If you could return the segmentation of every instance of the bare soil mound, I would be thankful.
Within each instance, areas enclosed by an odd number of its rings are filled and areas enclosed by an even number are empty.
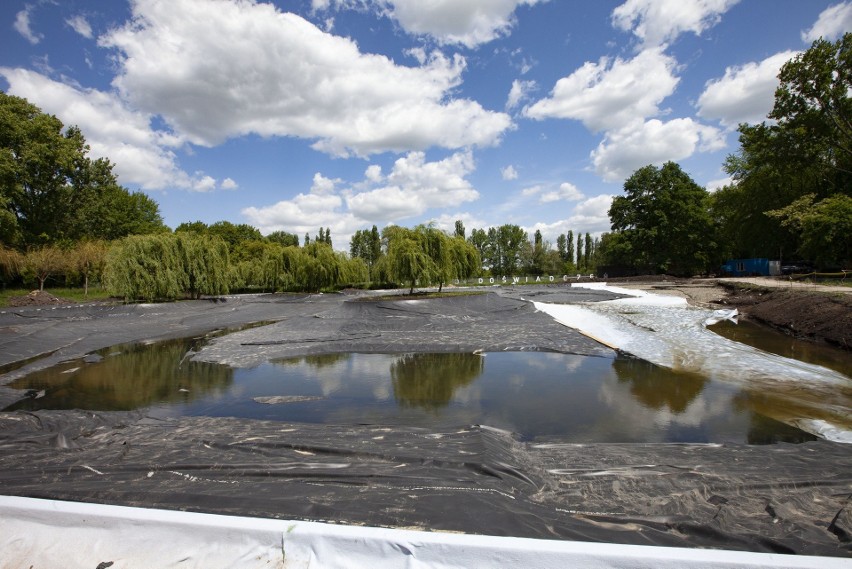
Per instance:
[[[8,305],[12,307],[33,306],[45,306],[65,304],[71,304],[75,302],[73,301],[61,298],[44,291],[34,290],[26,295],[10,298]]]
[[[722,303],[736,307],[748,318],[765,324],[798,338],[809,340],[823,341],[848,350],[852,349],[852,295],[793,290],[776,290],[753,288],[732,288]]]

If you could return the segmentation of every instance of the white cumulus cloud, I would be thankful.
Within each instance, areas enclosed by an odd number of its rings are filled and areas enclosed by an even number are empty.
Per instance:
[[[521,80],[514,80],[507,99],[506,107],[507,111],[516,108],[521,102],[529,97],[531,92],[537,88],[537,83],[532,80],[527,81]]]
[[[238,183],[234,180],[228,177],[223,180],[220,185],[220,188],[224,190],[234,190],[239,188]]]
[[[713,127],[701,124],[690,118],[680,118],[665,122],[655,119],[644,121],[636,121],[622,129],[608,133],[591,155],[595,171],[607,181],[621,181],[636,170],[649,164],[661,164],[667,161],[683,160],[696,152],[706,152],[719,150],[725,147],[724,133]]]
[[[502,179],[507,181],[516,179],[520,176],[517,171],[513,165],[508,165],[500,170]]]
[[[513,123],[506,113],[489,111],[473,100],[452,98],[452,90],[459,85],[466,61],[461,56],[447,57],[436,51],[425,64],[415,67],[399,66],[386,56],[362,53],[353,40],[328,34],[296,14],[281,12],[272,5],[233,0],[135,0],[132,21],[98,39],[101,46],[116,49],[120,73],[112,82],[125,99],[147,113],[161,116],[178,133],[196,145],[213,146],[229,138],[253,133],[262,136],[292,136],[315,140],[314,148],[337,156],[366,155],[386,151],[422,150],[434,146],[453,148],[494,145]]]
[[[725,127],[735,127],[740,123],[758,123],[765,120],[774,103],[774,93],[779,84],[777,76],[782,65],[794,57],[799,52],[785,51],[774,55],[760,62],[753,62],[726,68],[724,76],[708,82],[697,103],[698,115],[705,119],[718,119]]]
[[[39,43],[43,39],[43,35],[36,33],[31,29],[30,18],[32,7],[28,5],[24,10],[17,12],[15,21],[13,25],[15,30],[19,33],[32,44],[35,45]]]
[[[576,239],[580,233],[589,233],[598,235],[611,229],[611,223],[609,219],[608,212],[614,196],[603,194],[582,201],[577,203],[570,215],[565,219],[550,223],[538,223],[527,229],[531,234],[536,230],[540,230],[544,238],[554,244],[559,235],[572,231]]]
[[[93,39],[93,31],[89,23],[84,16],[78,15],[66,20],[66,24],[76,31],[80,35],[88,39]]]
[[[320,173],[315,174],[310,192],[269,206],[244,208],[241,213],[264,233],[276,230],[284,230],[301,234],[315,231],[320,227],[329,227],[341,238],[335,245],[350,237],[357,229],[376,224],[380,226],[424,213],[432,209],[452,208],[479,198],[479,194],[465,177],[474,171],[474,160],[469,150],[453,154],[442,160],[427,162],[424,152],[412,152],[396,160],[388,175],[383,175],[379,166],[372,165],[366,169],[364,180],[346,184],[345,180],[327,178]]]
[[[575,185],[568,182],[563,182],[557,190],[545,192],[541,195],[540,200],[541,203],[547,203],[559,201],[577,201],[582,200],[585,196]]]
[[[77,87],[56,81],[39,73],[23,69],[0,68],[0,73],[9,83],[9,94],[25,98],[46,112],[56,115],[67,126],[76,125],[81,129],[90,147],[90,157],[107,158],[115,164],[114,170],[120,183],[137,185],[146,190],[175,188],[199,191],[212,190],[210,178],[202,174],[189,175],[178,166],[174,149],[183,145],[185,141],[172,133],[153,129],[151,115],[134,110],[112,93]]]
[[[313,235],[321,227],[328,227],[332,232],[333,243],[338,247],[341,240],[335,237],[347,238],[364,223],[341,211],[344,202],[340,195],[332,194],[319,194],[311,192],[306,194],[300,193],[290,200],[283,200],[269,206],[261,207],[249,207],[242,210],[242,214],[248,219],[249,223],[256,227],[264,234],[279,230],[287,231],[301,236],[307,233]]]
[[[852,2],[842,2],[825,9],[819,16],[817,22],[809,29],[802,32],[802,40],[806,42],[811,43],[821,37],[827,40],[831,41],[836,39],[852,29]]]
[[[536,4],[545,0],[330,0],[312,0],[312,9],[317,10],[327,9],[334,5],[340,8],[362,8],[371,6],[394,20],[409,34],[421,36],[430,36],[440,44],[453,44],[473,48],[498,38],[508,35],[515,24],[515,11],[519,6]]]
[[[370,188],[363,191],[350,193],[347,197],[347,204],[351,212],[358,217],[372,222],[395,221],[424,213],[429,209],[451,207],[478,199],[479,194],[465,177],[475,169],[472,154],[468,151],[454,154],[440,161],[427,162],[423,152],[412,152],[396,161],[390,173],[380,181],[379,186]]]
[[[699,35],[705,30],[717,24],[725,12],[740,0],[628,0],[614,9],[612,15],[612,23],[618,29],[632,33],[646,46],[658,46],[670,43],[683,33],[690,32]]]
[[[679,80],[675,75],[676,60],[659,49],[649,49],[641,52],[631,60],[603,58],[598,63],[588,62],[568,76],[558,80],[549,96],[524,109],[524,115],[534,119],[559,118],[580,120],[589,129],[595,132],[619,128],[639,117],[646,118],[660,114],[659,104],[674,92]]]

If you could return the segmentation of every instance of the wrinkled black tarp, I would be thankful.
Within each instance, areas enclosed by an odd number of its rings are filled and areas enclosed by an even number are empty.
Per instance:
[[[218,513],[530,537],[844,556],[852,556],[852,446],[820,441],[797,445],[564,444],[558,440],[520,442],[505,432],[471,425],[443,431],[366,425],[321,426],[220,418],[152,419],[144,413],[93,413],[81,411],[0,412],[0,494]],[[553,302],[603,301],[613,294],[556,287],[501,289],[494,294],[446,299],[360,302],[347,295],[263,296],[169,304],[4,310],[0,314],[0,386],[29,372],[120,343],[182,337],[266,320],[275,323],[222,336],[205,347],[195,358],[243,367],[278,357],[353,351],[367,352],[544,350],[611,357],[612,351],[538,313],[524,298]],[[23,396],[21,392],[0,387],[0,408]]]
[[[672,546],[711,547],[751,551],[852,557],[850,494],[852,487],[852,453],[847,445],[819,441],[797,445],[604,444],[583,445],[548,442],[520,443],[508,433],[476,425],[442,433],[426,429],[371,426],[326,426],[215,418],[150,419],[140,414],[44,411],[0,414],[0,492],[9,495],[252,516],[540,538]]]
[[[194,356],[195,360],[223,363],[236,367],[249,367],[272,359],[318,354],[355,352],[364,353],[541,351],[612,357],[612,350],[558,323],[549,316],[537,311],[532,303],[520,298],[519,293],[537,294],[537,299],[552,302],[597,301],[619,297],[611,293],[553,286],[536,292],[503,290],[499,293],[417,300],[351,300],[343,302],[317,304],[314,311],[289,312],[274,324],[242,331],[217,338]]]

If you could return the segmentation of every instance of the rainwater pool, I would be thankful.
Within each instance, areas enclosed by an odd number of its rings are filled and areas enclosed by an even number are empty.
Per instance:
[[[669,370],[631,357],[604,358],[541,352],[373,354],[354,353],[321,355],[274,361],[253,368],[239,369],[189,359],[204,339],[184,339],[158,343],[115,346],[81,360],[71,361],[17,380],[11,387],[30,390],[31,397],[4,410],[79,409],[98,411],[145,409],[152,417],[215,416],[327,424],[409,425],[445,429],[480,424],[513,431],[524,439],[554,436],[565,442],[738,442],[756,444],[809,441],[816,437],[782,421],[787,407],[792,404],[785,393],[778,396],[690,373]]]

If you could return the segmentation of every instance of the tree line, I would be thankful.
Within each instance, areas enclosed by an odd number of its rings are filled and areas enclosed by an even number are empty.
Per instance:
[[[321,228],[314,238],[278,231],[266,236],[247,224],[186,222],[172,231],[162,223],[158,204],[140,192],[130,192],[118,184],[107,159],[90,160],[83,134],[22,99],[0,92],[0,284],[44,283],[51,278],[62,278],[69,284],[102,283],[112,294],[128,299],[165,299],[245,291],[320,290],[351,286],[438,286],[474,276],[546,275],[597,272],[665,273],[686,276],[715,272],[726,258],[804,259],[823,269],[852,268],[852,33],[834,43],[820,40],[782,66],[770,122],[739,126],[740,149],[724,161],[733,182],[711,194],[673,162],[640,168],[624,182],[624,194],[614,198],[609,213],[611,231],[599,236],[568,231],[558,236],[555,245],[512,224],[473,229],[469,236],[460,220],[451,234],[430,225],[361,229],[352,236],[348,254],[333,250],[330,228]]]

